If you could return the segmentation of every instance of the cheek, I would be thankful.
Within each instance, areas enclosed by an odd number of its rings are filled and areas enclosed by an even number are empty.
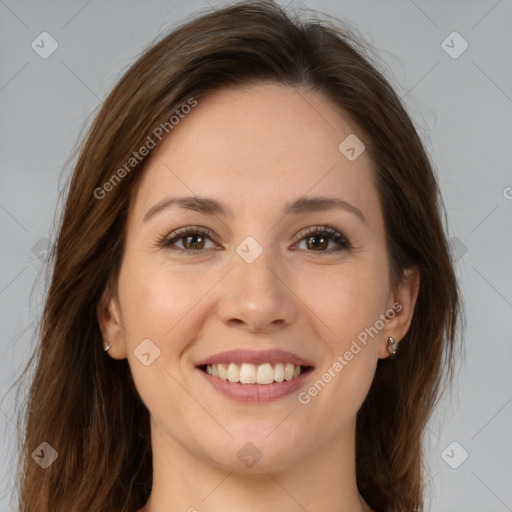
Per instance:
[[[327,436],[335,436],[340,426],[350,420],[360,408],[368,392],[373,380],[378,359],[378,344],[379,336],[369,336],[365,330],[375,325],[381,313],[382,298],[384,289],[375,268],[349,266],[324,281],[322,286],[318,286],[314,295],[309,295],[308,303],[315,314],[310,317],[315,319],[317,331],[322,339],[322,349],[318,352],[324,354],[315,379],[311,381],[310,387],[303,390],[300,403],[308,403],[311,408],[315,410],[315,428],[322,429]],[[325,417],[329,417],[331,421],[325,424]]]
[[[155,259],[148,255],[147,257],[135,256],[128,256],[123,263],[119,280],[119,292],[125,324],[125,334],[128,348],[132,351],[145,339],[150,339],[160,348],[162,359],[171,362],[177,359],[188,343],[186,334],[191,327],[190,323],[194,316],[194,309],[215,282],[215,276],[201,275],[193,276],[188,272],[181,272],[175,268],[170,268],[160,263],[155,264]]]
[[[318,271],[315,276],[301,274],[301,296],[314,314],[310,316],[315,325],[315,329],[322,340],[324,356],[316,377],[310,388],[305,390],[304,401],[310,400],[318,410],[323,410],[325,414],[337,416],[332,428],[336,430],[336,426],[346,421],[359,409],[367,394],[373,379],[378,359],[378,336],[371,330],[384,312],[383,308],[387,291],[387,277],[380,263],[368,252],[357,261]]]
[[[122,307],[125,318],[127,329],[132,336],[155,336],[158,340],[164,337],[176,324],[200,299],[206,285],[203,280],[198,279],[193,282],[190,278],[190,274],[185,275],[174,269],[167,268],[159,262],[155,264],[155,257],[149,256],[128,256],[123,263],[119,280],[119,294],[123,298]]]
[[[311,318],[315,321],[323,337],[328,344],[333,356],[344,352],[353,340],[368,327],[373,326],[383,312],[382,308],[385,303],[387,280],[379,266],[369,255],[356,262],[318,269],[315,273],[302,274],[299,280],[300,295],[311,311],[315,313]]]
[[[136,389],[152,416],[159,418],[163,411],[177,413],[188,407],[187,394],[183,395],[183,385],[181,373],[178,367],[181,355],[188,345],[194,332],[194,308],[213,284],[213,279],[197,277],[193,280],[190,275],[149,262],[150,258],[145,258],[129,255],[123,263],[119,279],[119,293],[125,325],[124,336],[127,356]],[[143,356],[146,352],[150,354],[145,365]]]

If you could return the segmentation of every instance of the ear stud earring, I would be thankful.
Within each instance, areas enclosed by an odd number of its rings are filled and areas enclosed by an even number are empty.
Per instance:
[[[391,337],[389,337],[388,340],[387,345],[387,349],[389,353],[394,355],[397,351],[399,342],[398,342]]]
[[[107,344],[105,341],[103,344],[104,351],[107,352],[112,346],[112,344]],[[108,306],[110,317],[115,319],[112,313],[110,303]]]

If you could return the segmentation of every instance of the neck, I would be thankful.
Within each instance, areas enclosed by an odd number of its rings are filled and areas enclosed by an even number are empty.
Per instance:
[[[295,459],[294,463],[274,470],[257,463],[248,473],[242,474],[233,469],[220,467],[202,454],[192,453],[176,442],[157,425],[151,421],[153,461],[153,487],[147,504],[139,512],[185,511],[190,512],[260,512],[264,510],[279,510],[285,512],[304,510],[312,512],[329,510],[333,512],[372,512],[358,493],[355,476],[355,424],[351,424],[335,439],[321,440],[299,459]]]

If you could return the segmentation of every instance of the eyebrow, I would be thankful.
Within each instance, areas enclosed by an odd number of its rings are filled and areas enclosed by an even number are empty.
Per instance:
[[[231,208],[211,198],[196,196],[184,196],[180,197],[168,197],[163,199],[151,207],[144,216],[143,222],[147,221],[157,213],[174,206],[179,208],[191,210],[209,215],[224,216],[224,217],[233,215]],[[335,209],[343,209],[355,215],[368,226],[368,221],[357,207],[339,198],[325,197],[302,197],[290,202],[286,203],[283,209],[283,215],[291,214],[296,215],[308,213],[325,211]]]

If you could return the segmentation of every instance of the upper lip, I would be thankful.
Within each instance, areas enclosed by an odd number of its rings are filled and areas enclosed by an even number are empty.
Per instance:
[[[206,358],[199,362],[197,366],[209,365],[223,363],[248,363],[256,365],[267,363],[291,363],[298,366],[313,366],[312,363],[304,359],[293,353],[277,349],[265,350],[258,351],[243,349],[234,349],[226,351],[220,352]]]

